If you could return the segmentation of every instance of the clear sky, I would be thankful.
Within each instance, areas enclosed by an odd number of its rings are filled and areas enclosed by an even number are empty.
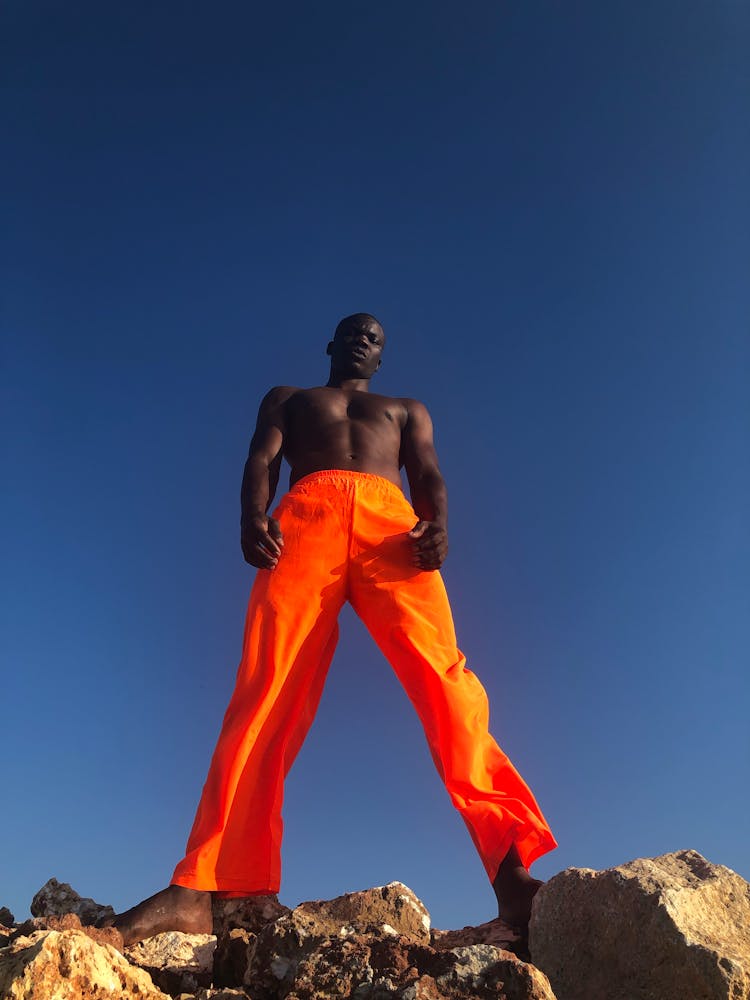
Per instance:
[[[253,576],[239,549],[239,486],[259,399],[274,384],[316,385],[327,379],[326,343],[341,316],[364,309],[380,317],[389,337],[376,390],[423,399],[431,411],[450,500],[451,551],[444,569],[461,648],[490,695],[492,731],[535,792],[561,846],[531,869],[543,879],[570,865],[600,868],[687,847],[750,877],[748,727],[750,424],[748,121],[750,10],[741,2],[411,2],[292,4],[9,0],[3,5],[3,551],[4,557],[0,901],[23,917],[34,892],[52,875],[120,909],[163,887],[182,853],[239,659],[245,608]],[[400,879],[422,896],[438,927],[491,919],[494,900],[478,857],[433,768],[418,721],[388,666],[350,609],[344,609],[341,640],[316,722],[287,782],[282,902],[290,904]]]

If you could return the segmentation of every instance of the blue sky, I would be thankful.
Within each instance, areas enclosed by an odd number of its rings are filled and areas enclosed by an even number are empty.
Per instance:
[[[61,3],[4,4],[3,426],[4,434],[3,769],[5,820],[0,826],[0,901],[23,917],[34,892],[52,875],[120,909],[163,887],[182,852],[239,659],[245,607],[253,574],[239,551],[239,485],[259,400],[273,384],[315,385],[327,379],[326,344],[339,317],[363,309],[380,317],[389,337],[377,391],[420,398],[430,408],[450,499],[450,552],[444,571],[461,647],[490,694],[492,732],[532,787],[560,844],[532,868],[543,879],[570,865],[600,868],[689,846],[748,877],[749,401],[748,9],[737,2],[381,4]],[[282,901],[288,904],[400,879],[421,895],[439,927],[491,919],[494,899],[468,835],[434,771],[418,721],[392,673],[352,612],[344,609],[341,639],[317,719],[287,783]]]

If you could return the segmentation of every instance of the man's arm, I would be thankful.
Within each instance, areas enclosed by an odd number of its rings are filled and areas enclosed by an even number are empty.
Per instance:
[[[284,542],[277,520],[266,516],[276,490],[283,451],[285,429],[284,412],[286,400],[295,392],[293,387],[283,386],[272,389],[264,398],[260,407],[255,431],[251,440],[248,457],[245,464],[241,492],[241,542],[243,554],[247,562],[259,568],[272,569],[276,566]]]
[[[432,421],[425,406],[415,400],[407,400],[407,420],[403,431],[402,454],[410,489],[412,504],[420,520],[409,534],[414,544],[414,563],[424,570],[438,570],[446,557],[448,548],[447,529],[447,490],[439,468],[437,456],[434,445]]]

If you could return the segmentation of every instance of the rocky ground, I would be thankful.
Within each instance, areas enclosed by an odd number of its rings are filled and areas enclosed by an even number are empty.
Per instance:
[[[604,870],[566,869],[543,886],[535,899],[528,941],[523,941],[499,921],[452,931],[433,930],[425,905],[399,881],[324,901],[305,902],[290,911],[273,896],[214,901],[213,935],[160,934],[124,951],[117,932],[89,926],[112,909],[80,896],[69,886],[52,879],[32,899],[32,918],[18,925],[5,907],[0,914],[0,1000],[320,1000],[349,997],[364,1000],[690,1000],[750,1000],[750,885],[728,868],[710,863],[695,851],[681,851]]]

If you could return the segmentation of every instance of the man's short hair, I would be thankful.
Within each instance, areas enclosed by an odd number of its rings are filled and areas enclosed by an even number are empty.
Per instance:
[[[364,312],[360,312],[344,317],[338,324],[334,333],[334,337],[339,335],[342,330],[352,322],[364,322],[377,324],[382,330],[383,328],[379,320],[371,314]]]

